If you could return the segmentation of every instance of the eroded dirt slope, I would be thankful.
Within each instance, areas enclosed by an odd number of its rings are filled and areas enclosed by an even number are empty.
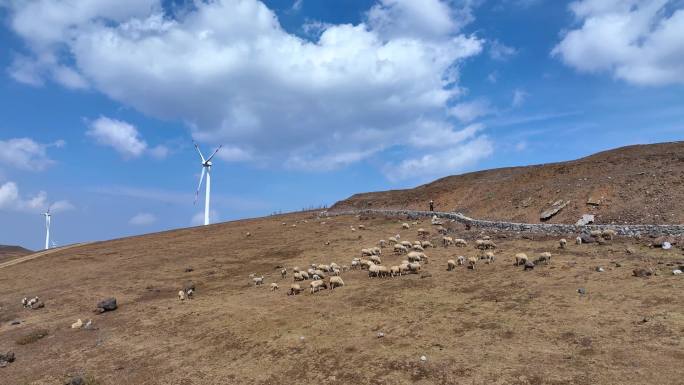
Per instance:
[[[620,223],[677,224],[684,223],[684,142],[667,143],[624,147],[568,162],[522,167],[497,169],[446,177],[413,189],[357,194],[334,205],[331,209],[368,208],[406,208],[427,210],[429,200],[434,199],[437,211],[459,211],[474,218],[531,223],[540,223],[540,213],[559,200],[571,201],[566,207],[548,222],[553,223],[574,223],[584,214],[595,214],[597,223]],[[589,200],[593,201],[598,206],[587,204]]]

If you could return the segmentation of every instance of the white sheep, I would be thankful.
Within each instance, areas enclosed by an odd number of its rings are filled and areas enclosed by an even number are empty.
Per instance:
[[[292,284],[290,287],[290,289],[287,294],[288,295],[295,295],[299,294],[302,290],[299,284]]]
[[[605,239],[608,240],[612,240],[617,234],[615,230],[611,229],[606,229],[601,232],[601,236]]]
[[[457,247],[467,247],[467,242],[463,239],[454,239],[454,245]]]
[[[278,284],[274,282],[275,283],[271,283],[270,287],[271,291],[274,291],[279,289],[279,285]]]
[[[256,287],[258,285],[263,285],[264,278],[263,274],[261,277],[255,277],[254,276],[253,281]]]
[[[351,269],[355,270],[356,269],[359,267],[360,263],[360,261],[353,260],[352,262],[351,260]]]
[[[419,262],[425,258],[425,254],[421,252],[416,251],[412,251],[407,254],[407,258],[409,262]]]
[[[379,265],[372,264],[368,269],[368,274],[369,278],[374,277],[378,277],[379,275],[380,270]]]
[[[300,272],[297,272],[293,274],[293,278],[295,282],[298,281],[303,281],[304,279],[301,274]]]
[[[358,229],[360,230],[364,230],[366,229],[365,225],[360,224],[359,226],[358,224]]]
[[[319,275],[315,274],[313,274],[311,278],[313,279],[311,280],[319,280],[322,278]]]
[[[310,293],[312,294],[323,289],[327,289],[327,284],[322,280],[317,280],[310,282]]]
[[[465,265],[466,260],[465,256],[459,256],[457,257],[458,265]]]
[[[420,245],[414,244],[412,248],[413,250],[423,252],[424,250],[424,248]]]
[[[577,245],[581,245],[582,243],[582,239],[579,235],[577,238],[576,236],[575,242]]]
[[[483,250],[490,249],[494,249],[496,248],[496,244],[492,241],[488,239],[483,239],[485,240],[476,240],[476,248]]]
[[[416,273],[420,271],[421,270],[421,266],[420,263],[416,262],[413,262],[408,264],[409,271]]]
[[[284,268],[282,269],[281,270],[281,278],[285,278],[287,274],[287,270]]]
[[[396,275],[401,276],[401,272],[400,267],[395,265],[390,267],[390,276],[393,277],[398,276]]]
[[[403,229],[409,229],[410,227],[411,226],[407,223],[403,223],[402,226]]]
[[[396,254],[403,254],[408,252],[408,249],[404,246],[400,244],[395,244],[393,248],[393,249]]]
[[[540,254],[539,254],[538,258],[534,261],[535,265],[540,263],[543,262],[546,264],[550,263],[551,259],[552,256],[550,252],[544,252]]]
[[[516,254],[515,255],[515,265],[518,266],[526,264],[528,262],[528,258],[526,254],[522,253],[518,253]]]
[[[393,237],[389,237],[388,240],[388,242],[392,245],[396,244],[398,242],[397,239],[398,238]]]
[[[473,270],[475,270],[475,266],[477,262],[477,258],[473,257],[469,257],[468,260],[468,267]]]
[[[337,276],[333,276],[335,277],[330,277],[329,280],[330,289],[332,290],[336,287],[340,287],[344,286],[344,282],[341,277]]]
[[[434,245],[429,241],[422,241],[421,244],[422,247],[425,248],[431,247],[434,248]]]
[[[183,301],[187,299],[187,295],[185,291],[184,290],[180,290],[178,293],[179,300]]]
[[[566,248],[567,244],[567,240],[563,238],[561,240],[560,238],[559,244],[559,248],[564,249]]]
[[[445,236],[443,237],[442,238],[442,243],[445,248],[449,246],[454,244],[454,241],[452,237],[449,237]]]
[[[401,241],[400,244],[405,247],[408,248],[410,248],[414,245],[411,242],[407,241]]]
[[[429,235],[429,231],[428,231],[423,228],[419,228],[417,231],[418,236],[421,237],[425,237]]]
[[[455,269],[456,267],[456,262],[453,260],[451,259],[447,261],[447,271],[451,271]]]

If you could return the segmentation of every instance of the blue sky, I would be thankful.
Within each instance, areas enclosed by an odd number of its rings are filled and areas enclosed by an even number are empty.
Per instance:
[[[30,1],[0,0],[0,100],[0,243],[40,248],[44,237],[42,210],[54,203],[52,238],[58,244],[104,239],[198,224],[203,203],[192,204],[201,166],[191,142],[196,139],[205,153],[223,143],[214,163],[211,206],[218,221],[329,204],[358,192],[411,187],[448,175],[481,169],[567,160],[627,144],[682,140],[684,131],[684,1],[588,0],[569,2],[542,0],[469,0],[285,1],[228,0],[204,2],[144,0]]]

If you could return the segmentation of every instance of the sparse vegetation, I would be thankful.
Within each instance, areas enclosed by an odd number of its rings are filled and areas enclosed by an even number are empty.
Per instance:
[[[26,334],[18,338],[15,342],[19,345],[27,345],[35,342],[47,336],[50,332],[46,329],[37,329]]]

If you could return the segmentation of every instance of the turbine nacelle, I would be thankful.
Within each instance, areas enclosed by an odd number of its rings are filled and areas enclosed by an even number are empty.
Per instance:
[[[201,171],[199,183],[196,191],[194,204],[196,204],[198,199],[199,193],[206,173],[206,183],[205,188],[206,192],[205,197],[205,209],[204,224],[207,225],[209,224],[209,220],[210,192],[210,172],[212,164],[211,160],[216,154],[222,146],[221,144],[209,157],[205,159],[198,146],[195,142],[194,145],[201,159],[202,171]]]

